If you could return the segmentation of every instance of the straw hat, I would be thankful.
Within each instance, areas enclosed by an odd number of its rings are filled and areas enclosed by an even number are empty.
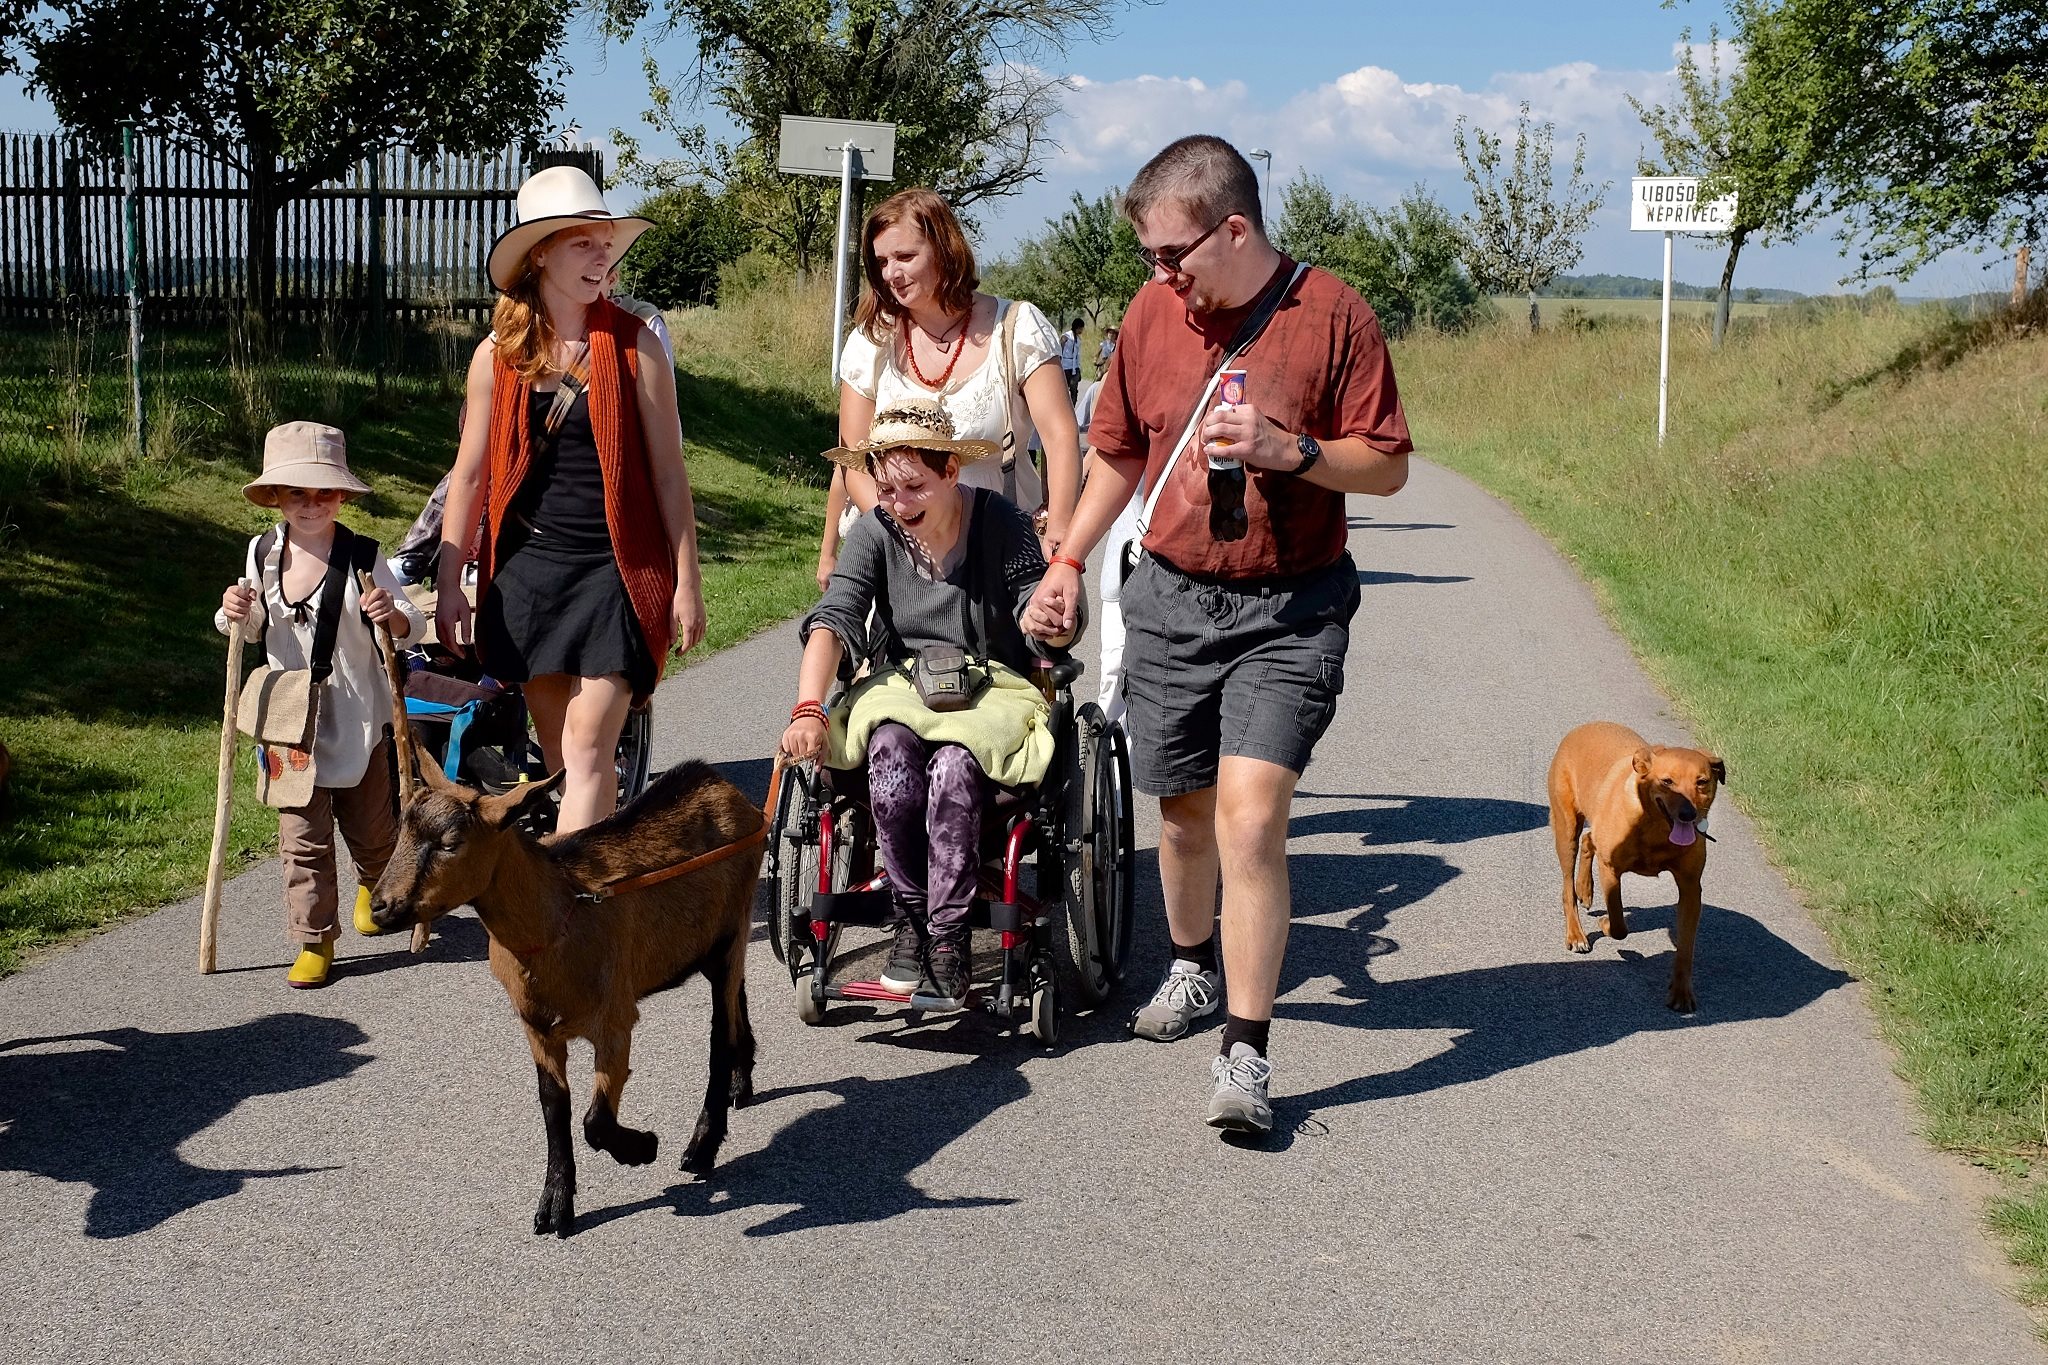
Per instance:
[[[852,446],[836,447],[823,453],[829,459],[853,469],[865,471],[867,458],[872,453],[904,447],[956,455],[962,465],[995,455],[998,448],[994,441],[955,438],[953,421],[944,408],[934,401],[912,399],[894,403],[875,414],[868,439]]]
[[[500,235],[488,254],[487,270],[492,283],[500,290],[509,290],[516,280],[523,260],[534,246],[553,233],[586,221],[610,222],[619,226],[616,261],[653,223],[639,216],[614,214],[607,208],[600,190],[587,172],[577,166],[561,165],[537,171],[521,185],[517,198],[517,225]]]
[[[280,488],[339,489],[349,496],[366,495],[372,490],[348,468],[344,434],[339,429],[314,422],[298,421],[275,426],[266,434],[262,474],[243,488],[244,496],[259,506],[276,507]]]

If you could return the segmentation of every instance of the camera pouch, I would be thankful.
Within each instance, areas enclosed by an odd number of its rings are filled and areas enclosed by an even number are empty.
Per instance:
[[[927,708],[936,712],[951,712],[968,709],[987,682],[986,675],[974,667],[970,654],[964,649],[949,645],[933,645],[920,648],[912,663],[911,674],[914,687]]]

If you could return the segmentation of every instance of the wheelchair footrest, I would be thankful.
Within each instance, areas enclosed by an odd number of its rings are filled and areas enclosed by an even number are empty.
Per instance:
[[[827,998],[861,1000],[900,1004],[910,1008],[932,1011],[947,1011],[954,1008],[949,1001],[919,993],[904,994],[890,990],[877,980],[859,980],[826,985],[823,991]],[[962,1008],[973,1009],[978,1003],[978,993],[971,990]]]
[[[811,918],[829,923],[862,925],[880,927],[891,923],[894,914],[892,899],[888,890],[831,893],[819,892],[813,894]]]

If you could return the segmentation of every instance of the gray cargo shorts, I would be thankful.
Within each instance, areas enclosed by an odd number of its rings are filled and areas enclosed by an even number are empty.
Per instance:
[[[1128,634],[1124,666],[1134,783],[1155,798],[1183,795],[1215,785],[1221,756],[1252,757],[1301,773],[1333,717],[1337,698],[1343,691],[1350,622],[1361,602],[1357,569],[1348,553],[1326,569],[1274,582],[1225,584],[1190,578],[1148,551],[1123,585],[1121,603]]]

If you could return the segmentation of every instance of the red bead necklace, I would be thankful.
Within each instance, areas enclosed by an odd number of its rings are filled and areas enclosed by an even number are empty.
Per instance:
[[[942,390],[951,377],[965,351],[964,331],[971,314],[961,320],[961,335],[956,339],[961,343],[953,349],[950,360],[936,381],[926,377],[918,365],[915,355],[914,337],[905,335],[906,353],[912,374],[922,386],[935,391]],[[942,344],[926,330],[926,335],[932,339],[934,345]],[[925,331],[920,325],[916,330]]]

